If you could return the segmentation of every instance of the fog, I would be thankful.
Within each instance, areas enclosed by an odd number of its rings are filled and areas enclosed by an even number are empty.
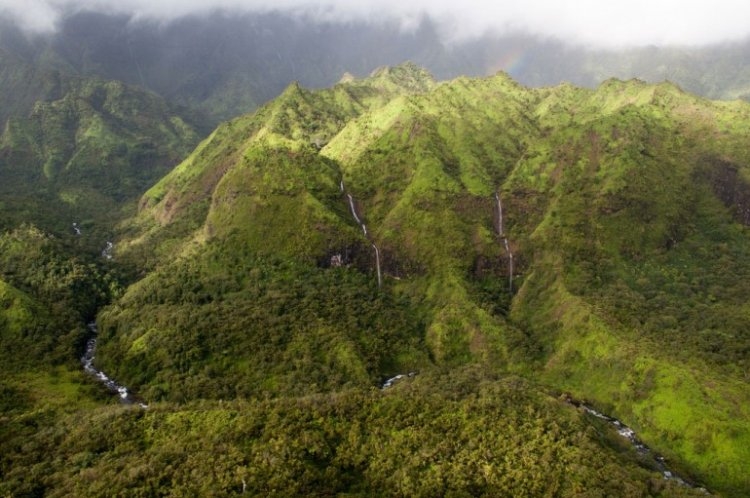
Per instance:
[[[750,35],[750,3],[745,0],[686,1],[672,0],[632,0],[628,2],[602,2],[598,0],[559,1],[555,0],[498,1],[486,0],[465,0],[458,2],[439,0],[322,0],[314,2],[307,0],[135,0],[118,0],[114,6],[112,0],[0,0],[0,11],[22,24],[27,29],[41,32],[54,30],[61,17],[77,10],[90,10],[133,15],[135,19],[154,19],[166,22],[184,15],[205,13],[215,9],[254,11],[285,10],[323,20],[343,22],[357,20],[377,22],[398,20],[404,30],[414,29],[425,15],[435,20],[445,41],[463,40],[488,33],[525,32],[593,46],[608,47],[655,45],[697,45],[743,39]]]

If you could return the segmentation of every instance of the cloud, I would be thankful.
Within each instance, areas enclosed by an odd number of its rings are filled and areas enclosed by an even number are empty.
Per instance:
[[[36,30],[51,30],[62,12],[72,9],[88,9],[132,14],[138,18],[152,18],[165,20],[193,13],[201,13],[215,9],[256,11],[283,10],[311,14],[323,19],[342,21],[361,19],[369,20],[398,19],[406,29],[417,24],[426,13],[437,20],[453,38],[466,38],[490,31],[503,32],[517,30],[579,42],[606,46],[658,44],[702,44],[750,37],[750,3],[745,0],[684,1],[680,0],[631,0],[627,2],[603,2],[599,0],[528,0],[524,2],[501,0],[409,0],[204,0],[53,0],[0,0],[0,9],[22,22],[25,27]]]

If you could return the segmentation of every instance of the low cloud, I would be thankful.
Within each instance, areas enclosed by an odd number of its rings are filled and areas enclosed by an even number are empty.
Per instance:
[[[528,0],[521,2],[483,0],[464,0],[460,2],[441,0],[329,0],[183,0],[119,0],[115,5],[109,0],[0,0],[0,10],[20,22],[25,28],[37,31],[53,30],[61,14],[82,9],[131,14],[138,18],[167,20],[193,13],[199,14],[216,9],[254,11],[282,10],[312,15],[322,19],[340,21],[355,20],[399,20],[405,29],[415,26],[425,14],[438,21],[448,38],[467,38],[491,31],[499,32],[520,31],[577,42],[602,46],[687,44],[694,45],[741,39],[750,36],[750,3],[745,0],[685,1],[675,0],[632,0],[628,2],[602,2],[598,0],[580,0],[573,2],[554,0]]]

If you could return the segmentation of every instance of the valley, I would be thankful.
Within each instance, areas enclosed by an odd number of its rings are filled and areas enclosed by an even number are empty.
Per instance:
[[[312,91],[295,82],[258,110],[221,123],[198,143],[198,129],[157,96],[114,82],[91,81],[6,126],[0,163],[10,182],[2,198],[0,309],[2,357],[0,494],[13,496],[198,495],[255,495],[524,496],[744,496],[749,489],[750,393],[747,387],[750,319],[745,301],[750,264],[745,200],[750,188],[750,104],[705,100],[668,83],[608,80],[593,90],[566,84],[533,90],[503,74],[438,82],[426,70],[408,62]],[[122,404],[85,371],[114,380],[135,404]],[[88,326],[96,320],[96,360]],[[16,209],[31,197],[41,208]]]

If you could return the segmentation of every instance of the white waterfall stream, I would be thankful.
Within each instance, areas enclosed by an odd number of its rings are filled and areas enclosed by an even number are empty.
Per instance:
[[[375,252],[376,260],[376,267],[378,283],[378,284],[379,289],[382,285],[382,279],[380,261],[379,251],[375,244],[371,244]]]
[[[508,239],[504,233],[504,229],[503,212],[501,198],[498,192],[496,190],[495,195],[497,210],[497,227],[496,227],[498,236],[502,237],[503,244],[508,258],[509,284],[509,292],[513,293],[514,263],[514,257],[511,251]]]
[[[498,213],[498,218],[497,231],[498,235],[503,236],[504,234],[503,217],[503,213],[501,200],[499,195],[496,190],[495,195]]]
[[[350,211],[354,219],[361,228],[365,237],[370,241],[375,253],[376,268],[378,285],[379,289],[382,285],[382,277],[380,259],[379,250],[370,237],[366,226],[358,216],[353,196],[345,191],[343,179],[340,182],[340,191],[345,194],[348,200]]]
[[[514,258],[512,253],[508,251],[509,260],[508,258],[509,264],[509,292],[512,293],[513,291],[513,287],[514,265]]]
[[[347,193],[348,200],[350,208],[352,215],[357,223],[357,224],[362,225],[362,223],[356,212],[354,201],[352,195]]]
[[[118,394],[122,403],[127,404],[136,404],[145,410],[149,406],[138,401],[132,396],[127,387],[120,384],[108,376],[102,371],[97,369],[93,364],[95,357],[97,338],[96,340],[97,328],[96,323],[92,322],[87,325],[93,336],[88,340],[84,354],[80,359],[86,372],[92,375],[111,391]]]
[[[635,431],[616,418],[601,413],[589,406],[578,401],[569,398],[567,401],[574,406],[582,409],[587,413],[597,418],[604,420],[613,426],[621,437],[627,439],[635,450],[640,454],[652,460],[654,465],[662,474],[665,479],[674,481],[684,486],[700,490],[708,493],[708,491],[704,488],[689,482],[672,471],[667,467],[665,458],[655,454],[649,447],[639,440]]]

